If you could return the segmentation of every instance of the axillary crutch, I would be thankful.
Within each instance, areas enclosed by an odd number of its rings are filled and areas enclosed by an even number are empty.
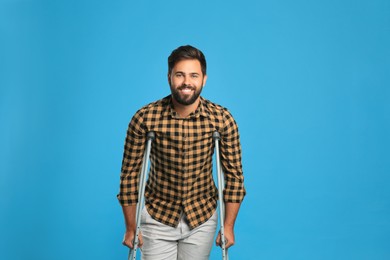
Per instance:
[[[218,193],[219,209],[220,231],[221,244],[222,252],[222,259],[225,260],[229,260],[228,253],[226,247],[226,241],[224,231],[225,209],[223,198],[224,182],[224,178],[220,157],[219,147],[220,135],[216,130],[213,134],[213,139],[215,143],[215,150],[217,175],[218,185]]]
[[[143,159],[141,170],[139,178],[139,187],[138,202],[136,212],[136,231],[133,244],[133,249],[130,249],[129,253],[128,260],[135,260],[139,242],[138,235],[139,235],[141,218],[141,214],[144,203],[145,184],[147,172],[148,172],[148,164],[150,155],[151,145],[151,144],[155,137],[155,133],[153,132],[148,132],[147,135],[147,140],[144,154]]]

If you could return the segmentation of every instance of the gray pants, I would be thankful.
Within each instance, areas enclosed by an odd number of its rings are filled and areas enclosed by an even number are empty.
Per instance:
[[[181,217],[179,224],[176,228],[168,226],[157,221],[152,218],[144,207],[141,217],[141,230],[144,243],[142,247],[142,260],[208,260],[212,246],[218,220],[216,211],[212,217],[207,222],[192,230],[191,231],[184,216]]]

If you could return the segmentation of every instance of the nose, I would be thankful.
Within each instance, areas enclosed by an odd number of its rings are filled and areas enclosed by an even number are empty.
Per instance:
[[[190,77],[187,75],[185,75],[184,78],[184,84],[186,85],[190,85],[191,81],[190,82]]]

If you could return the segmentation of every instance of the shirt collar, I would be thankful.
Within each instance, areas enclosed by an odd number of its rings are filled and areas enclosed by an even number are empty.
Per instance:
[[[165,98],[164,106],[163,110],[161,114],[161,117],[166,117],[170,116],[173,118],[178,119],[180,118],[176,112],[173,107],[172,99],[171,95]],[[200,101],[199,105],[195,111],[190,114],[187,118],[197,118],[201,116],[203,117],[207,117],[207,119],[210,115],[210,114],[205,107],[204,102],[205,104],[205,99],[202,97],[200,97]]]

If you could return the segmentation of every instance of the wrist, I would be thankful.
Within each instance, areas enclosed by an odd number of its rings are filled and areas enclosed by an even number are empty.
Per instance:
[[[136,224],[134,223],[129,223],[127,224],[126,225],[126,231],[132,232],[136,230]]]
[[[233,230],[234,228],[234,224],[225,223],[224,226],[225,229]]]
[[[126,227],[126,232],[134,233],[136,230],[136,228],[128,227]]]

